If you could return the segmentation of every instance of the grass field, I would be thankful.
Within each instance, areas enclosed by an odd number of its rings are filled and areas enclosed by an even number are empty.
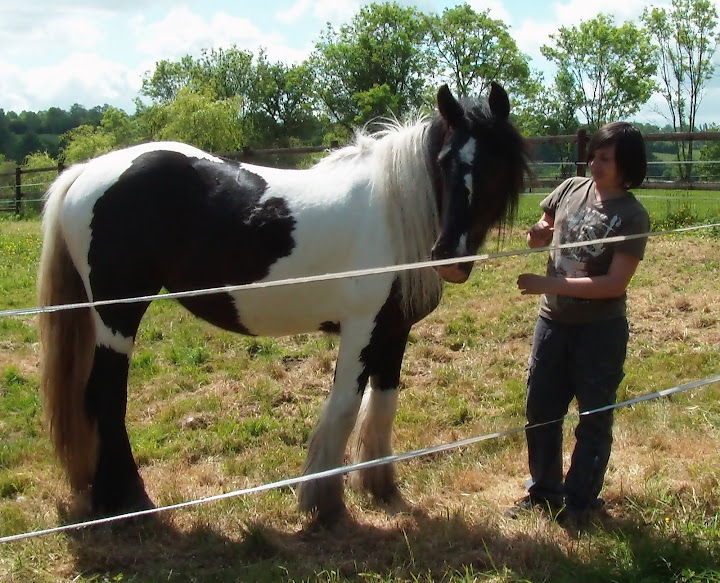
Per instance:
[[[535,513],[512,520],[503,513],[522,493],[527,470],[522,433],[398,465],[398,476],[405,503],[385,509],[348,490],[352,518],[332,530],[320,530],[298,512],[294,490],[287,488],[162,514],[151,520],[100,527],[0,544],[0,581],[24,583],[64,581],[92,582],[219,581],[518,582],[523,581],[720,582],[720,386],[715,385],[621,410],[616,417],[615,444],[605,488],[606,509],[589,533],[573,533]],[[162,506],[299,475],[309,434],[331,383],[337,344],[335,337],[318,334],[275,339],[242,337],[211,328],[170,302],[154,302],[142,324],[131,370],[128,429],[150,496]],[[538,298],[520,296],[513,285],[519,272],[543,270],[544,256],[535,254],[491,260],[477,265],[469,283],[447,288],[441,307],[413,330],[405,362],[394,442],[398,452],[523,426],[525,370]],[[720,373],[720,232],[717,228],[686,235],[654,237],[629,291],[631,338],[621,401]],[[75,521],[79,510],[54,460],[43,426],[37,389],[38,349],[34,318],[0,317],[0,537]],[[37,220],[0,220],[0,310],[32,306],[40,238]],[[656,230],[720,220],[718,194],[682,193],[644,199]],[[521,230],[537,218],[539,196],[524,196],[515,232],[485,250],[522,248]],[[573,419],[566,421],[567,455],[572,442]]]

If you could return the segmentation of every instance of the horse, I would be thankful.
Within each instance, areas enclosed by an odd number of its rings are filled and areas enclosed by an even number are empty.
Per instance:
[[[445,84],[437,92],[437,112],[409,123],[390,123],[380,132],[358,131],[352,144],[331,152],[309,169],[290,170],[240,163],[176,142],[147,143],[114,151],[66,169],[46,193],[42,220],[43,240],[38,279],[38,299],[41,307],[154,295],[164,288],[170,292],[238,285],[438,259],[462,258],[475,254],[492,229],[513,219],[528,170],[527,144],[509,119],[510,105],[506,91],[493,81],[488,98],[457,99]],[[348,446],[356,462],[392,455],[391,432],[397,406],[401,365],[411,327],[432,312],[440,302],[443,282],[463,283],[471,273],[471,261],[447,265],[251,290],[241,290],[181,298],[179,302],[193,314],[221,328],[247,335],[277,336],[321,331],[339,334],[340,343],[332,388],[311,435],[303,471],[305,475],[341,466]],[[49,311],[40,314],[41,392],[54,450],[74,494],[88,499],[92,515],[113,515],[153,508],[133,455],[125,421],[128,392],[128,370],[138,328],[150,300]],[[299,508],[322,522],[332,523],[346,512],[342,475],[306,481],[298,489]],[[385,465],[354,472],[350,483],[382,502],[400,497],[393,466]]]

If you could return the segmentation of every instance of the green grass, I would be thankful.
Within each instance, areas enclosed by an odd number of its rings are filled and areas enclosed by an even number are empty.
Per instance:
[[[716,385],[617,412],[616,440],[605,491],[609,511],[599,528],[578,537],[534,515],[514,521],[503,518],[503,509],[521,495],[526,473],[523,433],[401,463],[396,469],[407,508],[384,509],[358,493],[346,491],[353,519],[333,531],[315,530],[298,511],[294,490],[286,488],[160,515],[157,520],[95,528],[0,545],[0,580],[9,582],[302,581],[424,582],[621,581],[717,583],[720,579],[720,388]],[[215,329],[193,317],[172,301],[154,301],[141,325],[130,372],[128,428],[135,455],[153,499],[162,506],[300,475],[309,436],[331,382],[339,340],[319,333],[272,339],[243,337]],[[525,370],[538,298],[520,296],[514,287],[517,273],[543,270],[543,253],[479,262],[466,285],[447,287],[441,307],[413,330],[403,366],[402,389],[394,436],[397,452],[523,426]],[[630,290],[632,337],[620,399],[632,398],[720,372],[720,232],[701,232],[691,235],[653,238]],[[0,537],[74,521],[74,501],[54,459],[42,423],[38,387],[38,349],[34,318],[0,318]],[[0,309],[35,306],[34,280],[40,246],[39,222],[0,220]],[[681,216],[663,200],[649,210],[656,226],[720,215],[717,205],[695,206],[689,216]],[[538,196],[523,197],[516,232],[486,250],[522,248],[522,230],[538,218]],[[571,445],[573,422],[566,423],[567,442]],[[692,202],[680,193],[677,208]]]

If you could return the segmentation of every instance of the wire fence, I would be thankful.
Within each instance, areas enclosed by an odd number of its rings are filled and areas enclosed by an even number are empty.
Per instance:
[[[30,539],[120,521],[135,519],[143,516],[187,508],[286,487],[296,486],[309,481],[336,476],[384,465],[450,451],[492,439],[497,439],[523,433],[528,429],[554,423],[560,423],[570,418],[591,415],[658,399],[720,382],[720,374],[707,377],[614,404],[578,413],[569,413],[555,420],[528,426],[516,427],[501,431],[489,433],[354,464],[339,467],[311,474],[283,479],[253,487],[135,512],[26,532],[0,537],[0,544]],[[306,277],[217,288],[207,288],[171,294],[122,298],[92,302],[12,310],[0,310],[0,318],[30,315],[43,312],[67,310],[104,305],[163,299],[168,299],[278,286],[296,285],[313,281],[324,281],[400,271],[420,267],[430,267],[463,261],[485,261],[498,258],[544,252],[551,250],[593,245],[599,242],[612,243],[642,237],[667,235],[696,230],[720,227],[720,224],[709,224],[660,232],[651,232],[633,235],[610,237],[541,248],[513,250],[450,260],[430,261]]]

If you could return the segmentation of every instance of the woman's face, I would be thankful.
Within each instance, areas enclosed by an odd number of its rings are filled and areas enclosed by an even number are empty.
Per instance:
[[[615,156],[616,150],[615,144],[596,149],[594,156],[589,165],[592,176],[598,190],[611,190],[624,189],[623,178],[618,169]]]

